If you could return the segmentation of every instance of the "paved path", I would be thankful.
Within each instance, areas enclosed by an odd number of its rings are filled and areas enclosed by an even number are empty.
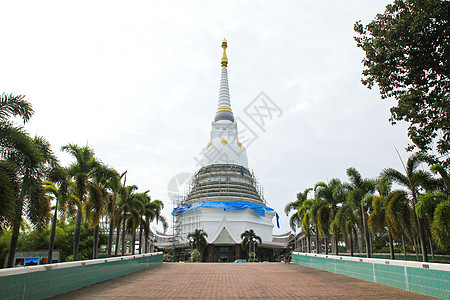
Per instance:
[[[374,283],[294,264],[272,263],[248,263],[244,264],[222,263],[200,263],[196,264],[180,263],[166,263],[115,279],[110,280],[54,297],[51,299],[228,299],[232,298],[237,299],[300,299],[305,298],[314,299],[433,299],[429,297]]]

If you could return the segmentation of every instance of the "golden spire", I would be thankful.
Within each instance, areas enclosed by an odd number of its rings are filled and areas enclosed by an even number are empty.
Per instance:
[[[222,41],[223,54],[221,62],[222,68],[226,68],[228,63],[228,59],[226,54],[227,42],[227,41],[224,37],[223,43]]]

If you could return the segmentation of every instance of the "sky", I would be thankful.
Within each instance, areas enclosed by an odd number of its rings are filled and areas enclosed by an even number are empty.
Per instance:
[[[335,178],[347,181],[346,169],[353,166],[366,178],[375,178],[384,168],[391,167],[401,170],[402,166],[396,149],[404,160],[410,155],[404,150],[408,143],[407,124],[390,125],[389,108],[396,104],[392,99],[381,99],[377,88],[368,89],[361,84],[363,51],[355,44],[353,26],[359,19],[366,25],[392,1],[370,1],[292,1],[275,1],[1,1],[0,6],[0,93],[25,94],[36,112],[25,128],[31,135],[45,136],[63,165],[68,165],[73,159],[60,151],[61,146],[71,143],[93,148],[97,157],[121,173],[127,170],[127,184],[136,184],[140,191],[150,190],[152,199],[161,199],[165,204],[164,215],[170,220],[172,205],[168,192],[169,182],[175,177],[198,170],[196,159],[204,146],[208,143],[211,126],[217,107],[222,53],[221,44],[224,37],[228,40],[228,73],[232,109],[238,121],[238,131],[244,123],[258,137],[247,148],[249,164],[262,186],[267,204],[279,213],[281,229],[274,227],[275,235],[290,231],[284,206],[295,199],[298,192]],[[280,110],[267,119],[263,128],[256,125],[247,112],[254,106],[262,91]]]

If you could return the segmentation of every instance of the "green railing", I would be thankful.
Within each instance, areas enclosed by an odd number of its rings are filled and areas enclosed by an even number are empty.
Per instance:
[[[446,264],[432,263],[427,263],[368,258],[363,258],[343,256],[327,255],[294,252],[292,258],[292,262],[302,265],[327,271],[382,284],[426,295],[437,297],[445,299],[450,299],[450,265]]]
[[[161,252],[119,257],[62,263],[56,264],[14,268],[0,270],[0,299],[40,299],[63,293],[93,284],[137,271],[162,263],[163,256]]]

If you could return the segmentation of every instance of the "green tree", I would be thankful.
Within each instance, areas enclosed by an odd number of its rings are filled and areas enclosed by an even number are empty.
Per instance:
[[[198,249],[194,249],[191,254],[191,261],[194,262],[199,262],[201,259],[201,254],[199,250]]]
[[[89,180],[92,178],[99,164],[94,155],[94,151],[88,146],[83,147],[73,144],[69,144],[61,147],[61,150],[69,153],[75,158],[75,162],[68,167],[69,174],[74,178],[76,185],[76,195],[79,200],[81,205],[78,207],[74,232],[73,255],[73,260],[77,262],[80,240],[80,236],[83,213],[83,205],[85,204],[88,193]]]
[[[448,197],[447,200],[442,202],[437,205],[434,214],[433,221],[431,225],[431,232],[435,241],[440,248],[445,250],[450,247],[448,242],[450,238],[450,197]]]
[[[74,185],[71,181],[66,169],[59,166],[57,166],[50,171],[49,177],[50,181],[45,182],[45,190],[47,194],[51,194],[56,200],[54,213],[52,221],[51,230],[49,240],[49,244],[48,263],[51,264],[53,255],[54,244],[55,240],[58,211],[61,211],[65,215],[71,202],[79,205],[79,201],[73,193]]]
[[[117,202],[117,197],[121,187],[121,183],[120,180],[126,175],[127,171],[123,172],[120,176],[117,171],[114,171],[112,177],[108,181],[108,186],[110,190],[111,190],[113,194],[111,200],[108,204],[108,213],[110,218],[109,227],[109,233],[107,251],[107,257],[111,257],[112,247],[113,242],[114,230],[117,226],[116,222],[120,223],[115,219],[117,207],[118,209]],[[116,242],[116,256],[117,252],[118,242]],[[117,239],[119,236],[117,233]]]
[[[392,107],[390,120],[393,125],[398,121],[405,121],[409,123],[408,135],[413,143],[406,149],[411,150],[417,147],[421,152],[428,152],[436,146],[439,155],[432,155],[435,162],[441,160],[444,167],[448,169],[450,165],[450,157],[447,153],[450,149],[450,105],[449,101],[450,89],[450,66],[449,62],[450,44],[450,2],[439,0],[418,1],[414,0],[395,0],[393,4],[387,5],[384,13],[377,15],[375,19],[365,26],[360,21],[355,24],[354,29],[359,35],[355,38],[358,47],[362,48],[366,54],[363,63],[366,68],[363,72],[363,84],[370,88],[376,83],[379,87],[382,98],[394,97],[397,101],[397,106]]]
[[[432,229],[433,219],[434,221],[434,215],[438,205],[443,202],[450,200],[448,196],[440,192],[432,192],[420,195],[419,195],[417,203],[415,207],[415,211],[418,217],[425,221],[424,223],[427,224],[430,229]],[[434,260],[434,250],[430,234],[429,239],[432,257]],[[447,244],[445,246],[440,248],[447,248]]]
[[[43,229],[48,222],[50,205],[43,191],[42,183],[46,173],[48,164],[55,161],[49,145],[43,138],[37,137],[33,139],[20,127],[16,126],[9,120],[13,117],[20,117],[25,124],[31,117],[33,112],[30,104],[22,94],[18,96],[2,94],[0,98],[0,219],[0,235],[6,226],[11,226],[12,230],[9,254],[7,266],[12,268],[24,212],[27,219],[38,228]]]
[[[298,209],[307,198],[308,193],[313,189],[311,188],[307,188],[309,189],[305,189],[303,193],[301,192],[297,193],[297,200],[292,202],[290,202],[286,205],[284,209],[286,216],[288,216],[292,209],[296,212],[290,217],[290,218],[289,222],[290,226],[293,231],[296,231],[296,228],[300,226],[301,221],[298,217]]]
[[[420,189],[425,185],[426,186],[432,179],[431,173],[422,170],[418,170],[418,168],[425,158],[421,153],[416,153],[409,157],[405,169],[406,175],[394,169],[390,168],[383,170],[382,176],[407,188],[410,194],[410,199],[412,208],[415,209],[418,201],[418,197],[420,193]],[[413,211],[416,218],[419,233],[419,237],[421,245],[423,258],[424,263],[428,261],[427,250],[425,238],[425,233],[422,219],[418,217],[414,210]]]
[[[86,221],[94,228],[93,245],[93,257],[95,260],[98,256],[98,248],[99,228],[100,218],[106,214],[107,207],[110,202],[114,202],[114,196],[112,193],[116,183],[118,174],[115,170],[99,162],[94,173],[91,181],[88,185],[89,195],[86,202],[85,207]]]
[[[386,208],[389,200],[388,196],[391,190],[392,182],[388,180],[384,179],[379,179],[376,185],[376,188],[378,192],[378,196],[372,195],[368,195],[365,197],[371,197],[370,201],[372,204],[372,210],[369,216],[368,221],[368,226],[371,232],[375,234],[379,232],[383,234],[386,232],[388,236],[389,245],[390,251],[390,255],[391,259],[395,259],[393,240],[392,236],[391,231],[387,225],[386,218]]]
[[[2,236],[4,229],[12,222],[14,214],[14,202],[17,196],[18,196],[19,182],[17,167],[15,163],[4,160],[0,160],[0,236]]]
[[[208,235],[203,229],[195,229],[195,231],[187,235],[187,239],[188,239],[190,245],[194,248],[199,250],[202,255],[207,245],[207,240],[205,239],[209,236]]]
[[[260,236],[256,235],[256,234],[253,229],[249,229],[251,230],[247,230],[240,235],[241,240],[242,239],[241,243],[242,247],[246,252],[250,254],[253,245],[253,252],[257,253],[256,252],[258,245],[258,243],[261,244],[262,240]]]
[[[328,203],[324,203],[322,204],[321,204],[317,211],[317,228],[321,236],[321,238],[325,239],[324,243],[325,247],[325,254],[328,255],[328,240],[330,236],[330,227],[333,220],[331,207]],[[336,249],[338,249],[337,246]]]
[[[344,237],[346,245],[350,253],[350,256],[353,256],[354,250],[353,244],[354,246],[353,236],[357,236],[356,231],[356,227],[357,219],[352,208],[350,204],[344,203],[338,211],[335,216],[331,223],[330,228],[333,235],[337,238],[342,234]]]
[[[144,206],[135,192],[139,188],[135,185],[130,186],[123,186],[120,191],[120,198],[119,207],[117,210],[117,214],[121,215],[122,223],[122,256],[125,255],[125,236],[127,232],[132,233],[132,244],[130,248],[133,255],[135,250],[135,233],[137,228],[140,224],[140,211]]]
[[[303,201],[302,205],[299,207],[297,213],[299,220],[301,220],[302,231],[305,233],[307,240],[307,250],[309,254],[311,251],[311,235],[310,224],[311,226],[310,210],[314,203],[314,199],[308,199],[304,201]]]
[[[328,184],[321,182],[317,183],[314,188],[315,194],[315,198],[323,203],[318,204],[317,213],[320,209],[320,215],[317,219],[316,214],[314,209],[312,210],[312,214],[311,216],[314,222],[317,221],[317,227],[326,238],[326,249],[327,247],[327,240],[329,236],[329,232],[331,223],[335,217],[338,209],[337,205],[345,201],[346,193],[340,180],[334,177]],[[337,256],[338,253],[338,248],[337,239],[336,235],[333,239],[333,247]],[[328,252],[327,248],[325,252]],[[319,228],[320,226],[322,230]]]
[[[403,250],[405,258],[406,260],[406,254],[405,235],[414,243],[414,247],[416,251],[416,255],[418,260],[417,244],[416,246],[417,219],[406,192],[401,190],[394,190],[386,198],[387,204],[385,212],[386,216],[386,222],[391,234],[395,238],[402,238]]]
[[[18,195],[15,201],[15,212],[14,217],[11,223],[12,232],[10,248],[7,263],[7,267],[14,267],[14,258],[21,226],[24,214],[34,227],[41,230],[47,226],[50,216],[50,200],[46,195],[44,190],[43,183],[50,165],[57,161],[50,149],[50,144],[41,137],[36,137],[32,139],[27,136],[23,136],[19,139],[24,143],[15,149],[19,152],[4,154],[5,160],[16,165],[17,172],[15,178],[19,178],[18,185]]]
[[[347,201],[352,207],[355,211],[359,218],[358,223],[359,231],[364,233],[364,237],[366,248],[366,254],[369,259],[371,256],[371,241],[367,223],[368,213],[370,213],[371,203],[366,201],[365,195],[374,193],[375,187],[375,181],[371,179],[363,179],[360,173],[354,168],[348,168],[346,172],[350,182],[345,184],[346,189],[348,190]]]
[[[448,173],[440,164],[431,166],[430,170],[437,175],[438,172],[441,177],[438,181],[438,187],[441,187],[435,194],[437,202],[439,202],[433,212],[433,220],[431,224],[431,232],[433,239],[441,249],[445,250],[450,247],[448,241],[450,238],[450,178]],[[448,200],[444,200],[446,195]]]
[[[161,213],[161,212],[164,207],[164,203],[160,200],[154,200],[152,201],[150,196],[146,192],[142,194],[143,200],[144,208],[141,214],[141,227],[139,241],[139,254],[142,250],[142,234],[144,237],[144,245],[145,243],[144,253],[148,253],[148,242],[151,233],[150,229],[150,225],[155,219],[157,223],[160,222],[163,226],[164,233],[167,228],[167,221]]]

